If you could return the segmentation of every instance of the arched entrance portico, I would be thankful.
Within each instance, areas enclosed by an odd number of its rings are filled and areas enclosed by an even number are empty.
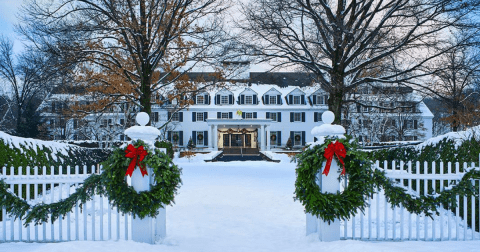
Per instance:
[[[209,131],[213,137],[211,141],[209,141],[209,148],[216,150],[230,148],[249,148],[262,150],[270,150],[270,141],[266,141],[266,136],[269,135],[271,119],[206,119],[207,123],[209,127]]]

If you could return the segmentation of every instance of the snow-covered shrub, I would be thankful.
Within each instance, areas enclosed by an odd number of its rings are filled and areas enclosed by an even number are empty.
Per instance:
[[[89,166],[98,164],[106,159],[110,153],[110,150],[85,148],[72,145],[50,141],[43,141],[34,139],[17,137],[9,135],[3,132],[0,132],[0,167],[24,167],[29,166],[32,168],[36,166],[41,167],[46,166],[49,173],[50,166],[57,167],[61,166],[66,174],[66,167],[69,166],[73,167],[76,165],[81,166],[85,165]]]

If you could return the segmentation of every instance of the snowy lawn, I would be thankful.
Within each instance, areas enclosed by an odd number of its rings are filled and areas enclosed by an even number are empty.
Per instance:
[[[205,163],[197,156],[189,162],[185,159],[174,160],[183,168],[183,184],[176,199],[176,204],[167,208],[167,237],[162,244],[153,245],[138,243],[131,241],[86,241],[42,244],[44,243],[12,243],[0,244],[0,252],[16,252],[43,251],[47,252],[62,251],[74,252],[78,251],[99,252],[199,251],[212,252],[249,251],[247,252],[264,251],[350,251],[366,252],[387,251],[433,251],[437,252],[464,251],[480,251],[480,241],[418,242],[413,241],[401,242],[373,242],[357,241],[319,242],[315,236],[305,237],[305,215],[301,204],[293,201],[295,174],[295,165],[285,156],[275,156],[275,159],[282,159],[282,163],[257,162]]]

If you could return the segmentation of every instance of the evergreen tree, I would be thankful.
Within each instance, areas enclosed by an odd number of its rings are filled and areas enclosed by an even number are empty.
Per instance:
[[[196,146],[193,142],[192,138],[190,136],[189,142],[188,140],[187,148],[190,150],[194,149]]]

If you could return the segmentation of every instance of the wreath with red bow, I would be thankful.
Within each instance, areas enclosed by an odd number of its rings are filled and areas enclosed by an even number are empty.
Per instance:
[[[126,148],[118,148],[114,150],[112,154],[103,164],[103,174],[104,178],[103,182],[104,188],[112,205],[117,206],[119,210],[125,213],[132,213],[136,216],[143,218],[147,216],[153,217],[157,215],[159,209],[174,202],[174,197],[181,183],[181,169],[176,165],[172,161],[169,157],[158,149],[151,149],[142,141],[139,140],[128,145]],[[148,174],[147,167],[151,169],[154,182],[149,191],[137,193],[126,181],[126,176],[130,176],[136,167],[141,170],[143,176]]]
[[[322,219],[329,222],[335,219],[347,219],[359,210],[363,211],[368,204],[367,197],[374,193],[375,185],[372,181],[373,170],[371,168],[372,162],[368,160],[365,153],[357,150],[357,143],[349,135],[345,139],[326,139],[324,143],[306,148],[305,151],[295,157],[297,163],[295,189],[295,200],[299,200],[305,206],[305,211]],[[328,176],[333,158],[338,163],[342,170],[339,179],[348,175],[348,184],[341,193],[322,193],[320,188],[317,182],[319,174],[323,168],[322,176]]]

